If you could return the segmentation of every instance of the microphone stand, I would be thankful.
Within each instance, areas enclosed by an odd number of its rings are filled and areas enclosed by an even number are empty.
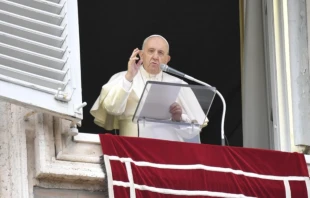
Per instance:
[[[226,110],[226,103],[223,97],[219,91],[217,89],[216,92],[221,99],[223,104],[223,109],[221,125],[221,145],[224,146],[225,144],[225,140],[224,125]],[[183,77],[187,79],[198,83],[208,87],[212,87],[210,85],[206,83],[196,79],[192,77],[185,74],[184,75]]]

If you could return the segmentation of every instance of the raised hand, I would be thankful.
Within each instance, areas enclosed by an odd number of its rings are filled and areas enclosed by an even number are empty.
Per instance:
[[[127,72],[125,76],[128,81],[132,82],[133,79],[136,75],[139,69],[142,64],[143,61],[137,57],[137,56],[140,51],[137,47],[133,52],[130,58],[129,59],[128,64],[128,68]],[[140,60],[137,62],[135,61]]]
[[[182,109],[182,107],[176,102],[174,102],[170,107],[170,111],[169,111],[172,115],[172,120],[175,121],[181,121]]]

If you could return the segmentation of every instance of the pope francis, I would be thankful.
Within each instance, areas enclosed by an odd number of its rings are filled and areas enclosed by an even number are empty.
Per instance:
[[[132,119],[147,81],[155,81],[177,83],[187,84],[185,81],[161,71],[160,64],[166,64],[170,61],[169,50],[169,45],[166,39],[159,35],[151,35],[145,39],[142,46],[142,50],[134,49],[129,59],[127,71],[120,72],[112,76],[108,82],[103,86],[99,96],[89,112],[94,116],[94,123],[108,130],[119,129],[121,136],[138,136],[138,127],[136,123],[133,123]],[[194,94],[185,90],[181,91],[179,95],[177,101],[171,104],[169,111],[171,114],[171,119],[176,122],[200,122],[204,123],[202,127],[206,126],[208,121],[199,104]],[[155,123],[149,130],[147,137],[154,138],[176,141],[182,141],[199,135],[201,128],[193,130],[192,127],[181,127],[177,128],[165,127],[157,127]]]

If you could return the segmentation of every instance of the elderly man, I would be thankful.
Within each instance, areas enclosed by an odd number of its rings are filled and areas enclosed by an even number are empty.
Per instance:
[[[138,129],[137,124],[132,122],[132,119],[145,85],[147,81],[156,81],[187,84],[184,81],[161,71],[160,64],[166,64],[170,61],[169,50],[169,45],[166,39],[159,35],[151,35],[144,40],[142,50],[134,49],[129,59],[127,71],[120,72],[112,76],[108,83],[103,86],[100,95],[93,106],[90,112],[95,118],[94,122],[98,125],[108,130],[119,129],[120,135],[127,136],[138,136]],[[194,95],[186,94],[181,92],[179,98],[170,107],[171,119],[176,122],[192,122],[195,118],[195,107],[199,112],[201,107],[190,105],[196,99]],[[200,129],[193,134],[193,131],[188,132],[187,130],[181,129],[179,130],[173,130],[169,132],[158,131],[152,132],[151,137],[155,138],[178,141],[184,141],[183,138],[190,138],[200,133]]]

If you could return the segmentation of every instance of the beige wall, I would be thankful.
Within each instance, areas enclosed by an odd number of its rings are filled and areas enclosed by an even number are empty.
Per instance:
[[[87,190],[94,191],[104,189],[103,182],[104,175],[99,164],[99,157],[102,153],[101,147],[96,135],[89,138],[83,138],[79,140],[75,140],[66,134],[69,128],[69,122],[60,120],[49,115],[40,113],[36,113],[31,115],[26,122],[23,116],[32,111],[6,102],[0,102],[0,174],[0,197],[10,198],[27,197],[33,198],[33,187],[36,186],[46,188]]]
[[[82,190],[74,190],[56,189],[44,189],[46,188],[35,187],[34,190],[34,198],[56,198],[54,197],[68,198],[108,198],[108,196],[106,193],[102,192],[93,192]]]

